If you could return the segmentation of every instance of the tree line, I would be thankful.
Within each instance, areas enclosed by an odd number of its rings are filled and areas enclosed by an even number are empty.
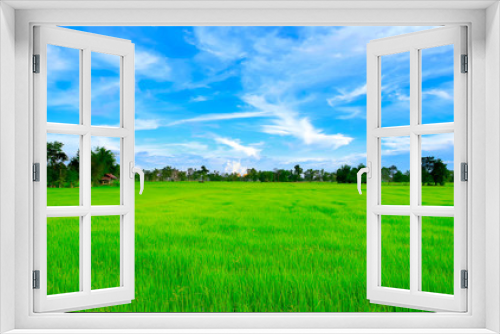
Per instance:
[[[421,179],[422,185],[445,185],[447,182],[454,183],[454,171],[447,168],[447,165],[441,159],[430,156],[431,157],[422,157],[421,162]],[[404,172],[400,171],[394,164],[389,167],[382,167],[381,172],[381,178],[382,182],[392,183],[408,183],[410,180],[410,171],[408,170]],[[362,163],[357,167],[352,167],[348,165],[343,165],[337,170],[336,179],[338,183],[357,183],[357,173],[360,169],[365,167]],[[366,176],[364,173],[362,177],[362,182],[366,184]]]
[[[145,180],[153,182],[158,181],[236,181],[259,182],[291,182],[310,181],[331,182],[336,181],[336,174],[333,172],[328,172],[323,169],[319,170],[309,169],[305,170],[296,164],[293,169],[273,169],[272,171],[258,170],[254,168],[250,168],[243,174],[235,172],[231,173],[222,173],[216,170],[212,171],[203,166],[199,169],[193,168],[189,168],[185,171],[169,166],[160,169],[156,168],[152,170],[145,170]]]
[[[322,182],[357,183],[357,172],[366,165],[361,164],[354,168],[347,164],[343,165],[334,172],[329,172],[322,169],[304,169],[298,164],[291,169],[258,170],[249,167],[243,175],[239,173],[222,173],[218,171],[211,171],[202,165],[200,169],[194,168],[182,170],[169,166],[144,171],[146,181],[152,182],[181,181],[197,181],[201,182],[214,181],[222,181],[235,182],[239,181],[254,182]],[[69,159],[63,148],[63,142],[47,142],[47,187],[79,187],[79,150],[74,158]],[[120,167],[113,152],[103,147],[97,147],[91,151],[91,178],[92,186],[99,186],[104,176],[110,174],[116,176],[117,180],[112,182],[111,185],[119,185]],[[422,184],[429,185],[443,185],[447,182],[453,182],[453,171],[448,170],[446,164],[440,159],[433,157],[422,157]],[[410,171],[401,172],[396,165],[381,168],[382,182],[393,183],[407,183],[410,179]],[[366,174],[362,178],[362,182],[366,184]]]

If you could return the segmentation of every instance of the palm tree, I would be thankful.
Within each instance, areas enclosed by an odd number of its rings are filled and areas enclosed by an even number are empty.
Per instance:
[[[312,181],[314,176],[315,171],[312,169],[308,169],[305,173],[306,179],[310,181]]]
[[[119,165],[117,165],[114,153],[104,147],[96,147],[91,153],[91,180],[94,185],[98,185],[99,181],[105,174],[109,173],[113,174],[119,172]]]
[[[158,181],[162,176],[162,174],[160,170],[156,168],[153,171],[154,176],[153,174],[153,176],[155,181]]]
[[[279,177],[281,172],[282,171],[276,168],[274,168],[275,178],[275,182],[279,182]]]
[[[56,141],[54,142],[48,142],[47,145],[47,157],[48,165],[51,166],[57,165],[57,164],[68,160],[68,156],[66,154],[62,149],[64,145],[63,143]]]
[[[299,181],[300,181],[301,175],[303,173],[303,169],[301,168],[299,164],[298,164],[294,166],[295,176],[296,174],[296,180]]]
[[[65,180],[66,174],[63,170],[65,171],[66,167],[67,166],[63,163],[68,160],[68,156],[66,154],[63,150],[64,144],[55,140],[54,142],[47,142],[47,166],[48,168],[47,183],[55,187],[55,182],[59,182],[59,188]]]
[[[168,181],[172,175],[172,167],[168,166],[166,166],[161,170],[163,181],[164,181],[166,177]]]
[[[68,164],[68,168],[71,170],[78,172],[79,172],[80,163],[79,158],[79,148],[76,155],[76,156],[73,157]]]
[[[203,164],[201,167],[201,172],[200,170],[201,176],[201,180],[204,181],[209,171]]]
[[[152,173],[150,170],[144,170],[145,178],[146,181],[151,181],[151,177]]]

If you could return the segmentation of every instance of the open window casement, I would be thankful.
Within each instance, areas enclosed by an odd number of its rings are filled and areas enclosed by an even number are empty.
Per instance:
[[[466,127],[467,87],[467,65],[466,28],[455,26],[441,28],[371,41],[367,48],[367,160],[368,164],[367,187],[367,297],[372,303],[426,310],[465,312],[466,306],[467,290],[464,285],[464,277],[467,273],[466,249],[467,241],[466,235],[467,185],[461,172],[467,162]],[[453,136],[454,148],[454,161],[445,161],[454,168],[454,206],[425,205],[429,202],[422,199],[422,165],[423,139],[446,135]],[[439,244],[430,259],[427,251],[424,263],[423,254],[426,246],[422,243],[423,227],[431,217],[451,219],[452,225],[450,270],[452,277],[448,284],[453,286],[451,292],[439,293],[424,287],[423,264],[428,270],[425,279],[430,275],[437,276],[444,274],[439,270],[432,270],[432,256],[439,257]],[[397,143],[407,142],[409,147],[410,188],[408,205],[383,205],[382,167],[382,156],[389,153],[382,145],[386,142]],[[384,256],[384,218],[409,222],[406,226],[409,245],[399,245],[409,251],[409,268],[402,263],[392,264],[391,269],[409,277],[409,284],[403,288],[387,284],[384,278],[385,261]],[[396,74],[382,58],[394,56],[406,57],[409,70],[408,84],[409,98],[409,110],[402,109],[396,113],[384,112],[384,90],[389,89],[387,82],[398,85],[404,85],[398,78],[390,78]],[[453,48],[451,53],[453,60],[450,66],[448,75],[452,75],[452,95],[445,96],[435,90],[429,92],[422,89],[422,81],[430,77],[436,79],[443,75],[438,67],[429,72],[422,62],[423,54],[432,55],[440,46]],[[429,94],[440,94],[453,101],[452,122],[423,122],[423,115],[426,111],[423,102]],[[408,123],[395,126],[383,126],[394,124],[389,118],[409,112]],[[437,51],[433,58],[440,62],[440,56]]]
[[[134,297],[134,172],[141,172],[134,167],[134,46],[130,41],[60,28],[40,26],[34,28],[33,80],[34,84],[34,265],[33,277],[34,312],[62,312],[129,303]],[[56,204],[47,202],[47,145],[49,137],[54,138],[67,136],[74,137],[78,151],[79,189],[75,191],[80,195],[75,202],[66,205],[61,197]],[[91,194],[92,170],[92,143],[94,137],[105,138],[116,142],[120,176],[111,178],[119,182],[119,197],[114,205],[94,205]],[[95,126],[91,118],[92,82],[91,62],[101,55],[100,69],[104,71],[109,64],[101,60],[109,56],[117,58],[115,91],[117,96],[115,105],[120,122],[112,126]],[[118,255],[115,261],[119,275],[114,286],[100,288],[92,272],[93,247],[100,236],[93,229],[93,220],[102,217],[116,217],[117,241],[113,246],[101,243],[99,247],[115,247]],[[72,95],[63,96],[67,102],[54,102],[49,94],[48,83],[53,86],[53,74],[47,72],[59,70],[62,75],[76,71],[75,80],[78,87]],[[71,124],[53,122],[47,118],[47,110],[54,105],[66,105],[75,104],[76,121]],[[70,273],[63,270],[55,271],[53,266],[47,266],[53,256],[68,252],[66,259],[75,259],[75,269]],[[68,233],[58,240],[48,233],[48,223],[58,219],[58,229],[67,230],[65,224],[70,224],[70,217],[75,223],[72,236]],[[66,291],[49,286],[48,279],[65,283],[69,274],[74,274],[73,288]],[[58,61],[48,51],[54,47],[64,51],[74,52],[76,61],[71,62],[61,53]],[[69,268],[69,263],[59,263],[61,268]],[[65,247],[69,242],[74,242],[75,247]],[[67,111],[61,112],[65,118]],[[101,275],[99,279],[107,279]]]

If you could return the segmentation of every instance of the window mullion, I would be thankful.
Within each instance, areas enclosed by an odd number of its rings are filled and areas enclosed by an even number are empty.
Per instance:
[[[80,261],[81,266],[80,270],[83,282],[83,291],[87,293],[91,292],[91,217],[90,213],[91,201],[91,135],[89,131],[82,136],[82,146],[80,154],[80,166],[82,171],[81,176],[82,180],[80,185],[81,197],[83,202],[83,206],[89,210],[82,218],[81,239],[81,256],[84,258]],[[91,123],[91,50],[87,48],[83,50],[83,65],[81,69],[81,80],[82,109],[81,113],[82,121],[82,125],[90,129]]]
[[[419,222],[420,218],[412,211],[419,205],[419,170],[420,164],[419,157],[420,146],[419,137],[414,131],[419,122],[419,50],[413,47],[410,51],[410,126],[411,130],[410,135],[410,205],[411,209],[410,220],[410,289],[411,293],[416,293],[419,289],[420,273],[419,268],[421,254],[420,250],[421,246],[420,243]]]

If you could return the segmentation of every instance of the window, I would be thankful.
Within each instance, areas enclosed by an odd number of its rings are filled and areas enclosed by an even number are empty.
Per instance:
[[[129,41],[72,31],[61,28],[35,27],[35,53],[39,57],[35,79],[35,162],[39,164],[35,193],[35,257],[34,262],[39,288],[34,290],[34,312],[68,311],[130,302],[134,297],[134,138],[134,45]],[[106,97],[109,102],[104,113],[91,107],[93,100],[101,97],[100,86],[93,83],[106,80]],[[119,186],[105,196],[95,196],[90,185],[99,182],[115,183]],[[52,191],[47,186],[61,187],[63,182],[70,182],[70,186],[79,185],[79,196],[74,192],[66,196]],[[106,161],[115,158],[119,161],[116,170],[96,171],[98,161]],[[113,117],[113,125],[103,125],[102,114]],[[67,154],[63,149],[63,145],[73,148]]]
[[[495,322],[490,313],[486,315],[485,306],[493,306],[495,297],[491,295],[485,296],[484,289],[494,286],[485,284],[485,264],[494,271],[495,266],[491,253],[485,251],[485,239],[489,241],[489,246],[497,244],[496,234],[492,233],[489,215],[485,218],[484,209],[484,144],[491,148],[495,145],[485,141],[485,116],[494,118],[494,108],[485,108],[484,103],[492,107],[492,97],[485,85],[485,77],[494,81],[495,69],[483,71],[485,63],[490,65],[497,62],[497,58],[488,47],[495,44],[495,38],[486,38],[492,34],[491,30],[484,31],[484,22],[495,24],[493,16],[486,17],[485,9],[465,10],[461,3],[446,4],[439,2],[445,9],[422,9],[423,3],[399,4],[403,6],[416,6],[420,8],[386,10],[382,9],[374,10],[315,9],[282,11],[273,9],[263,10],[180,10],[176,9],[134,10],[53,10],[16,10],[16,128],[16,183],[16,254],[16,328],[23,328],[87,328],[194,328],[237,328],[244,327],[289,328],[346,328],[354,326],[368,328],[420,328],[424,331],[429,328],[493,328],[492,322],[486,325],[485,319]],[[365,24],[426,24],[430,25],[464,23],[473,28],[469,30],[470,68],[468,102],[471,111],[469,115],[468,134],[473,140],[469,143],[471,160],[468,195],[474,194],[467,214],[472,218],[468,228],[469,247],[468,268],[474,277],[469,283],[468,313],[430,314],[399,315],[383,314],[374,315],[354,314],[250,315],[217,315],[211,316],[195,314],[187,315],[147,315],[33,314],[31,279],[32,261],[32,215],[31,211],[32,185],[25,175],[31,175],[31,144],[23,138],[29,133],[32,113],[30,95],[32,75],[29,73],[32,53],[30,24],[36,23],[47,24],[83,25],[92,24],[129,25],[142,24],[170,24],[189,25],[203,23],[220,24],[230,22],[241,24]],[[40,8],[42,2],[37,2],[32,8]],[[493,187],[489,186],[485,187],[494,194]],[[2,94],[7,88],[3,84]],[[488,16],[493,10],[487,9]],[[494,275],[487,278],[494,280]]]
[[[466,182],[461,181],[461,163],[467,163],[466,128],[466,75],[461,67],[461,57],[466,54],[465,27],[447,27],[373,41],[368,46],[368,73],[367,160],[372,169],[367,183],[367,224],[368,278],[367,295],[372,302],[399,306],[408,305],[417,308],[433,310],[466,311],[466,291],[461,285],[462,270],[467,270],[466,207]],[[428,181],[429,173],[435,173],[434,183],[443,181],[438,169],[444,164],[439,157],[425,156],[429,149],[429,141],[435,142],[444,135],[445,140],[452,143],[453,150],[451,163],[454,167],[453,206],[447,206],[429,194],[429,189],[421,186]],[[399,164],[409,166],[410,194],[400,194],[390,199],[391,188],[384,184],[384,159],[399,150],[405,151]],[[385,90],[390,89],[390,85],[396,85],[408,93],[395,113],[399,120],[388,112],[384,102]],[[394,78],[389,69],[396,65],[386,58],[401,57],[409,70],[409,75],[403,78]],[[431,80],[451,73],[452,83],[451,94],[432,86]],[[451,108],[435,102],[439,107],[426,103],[429,94],[452,100]],[[433,61],[440,62],[442,73],[429,73],[426,67],[431,53],[436,53]],[[440,288],[428,283],[429,278],[450,282],[453,289]],[[436,239],[437,232],[443,236],[439,250],[426,240]],[[402,271],[400,279],[393,281],[387,280],[387,272]],[[440,223],[445,229],[433,230],[432,226]],[[429,275],[429,266],[435,266],[434,270]],[[429,256],[432,249],[436,252]],[[390,254],[385,249],[393,250]]]

